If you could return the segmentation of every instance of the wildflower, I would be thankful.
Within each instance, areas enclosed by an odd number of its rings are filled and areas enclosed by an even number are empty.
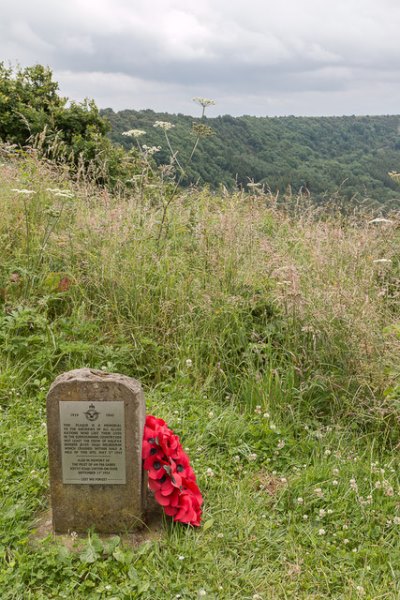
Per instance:
[[[384,491],[385,495],[388,496],[392,496],[394,495],[394,491],[392,486],[388,485],[386,485]]]
[[[234,461],[236,462],[240,462],[240,457],[239,455],[235,455],[233,458]]]
[[[393,523],[396,525],[400,525],[400,517],[396,516],[393,519]]]
[[[147,133],[143,130],[139,129],[132,129],[121,133],[123,134],[122,135],[136,138],[141,137],[141,136],[146,134]]]
[[[186,366],[189,368],[191,368],[193,364],[191,359],[186,359]]]
[[[213,410],[212,412],[211,410],[208,414],[208,417],[211,418],[214,416]]]
[[[214,130],[210,127],[206,125],[203,123],[193,123],[192,126],[192,133],[199,137],[209,137],[215,134]]]
[[[332,509],[328,509],[327,512],[327,514],[331,515],[332,513],[333,515],[333,510]]]
[[[357,587],[356,585],[356,590],[360,595],[364,595],[365,594],[365,590],[363,586],[359,585]]]
[[[377,217],[379,218],[375,218],[368,222],[368,224],[392,224],[393,222],[394,221],[381,217]]]
[[[357,484],[355,479],[353,478],[351,479],[350,480],[350,488],[355,491],[357,490]]]
[[[249,461],[255,461],[257,458],[257,454],[255,453],[251,453],[249,456]]]
[[[318,533],[320,536],[324,536],[326,533],[326,531],[322,528],[320,529],[319,529]]]
[[[146,153],[148,155],[152,156],[157,153],[161,151],[161,146],[151,146],[143,145],[142,148]]]
[[[330,449],[326,449],[324,452],[324,455],[327,456],[331,455],[331,451]]]
[[[345,538],[343,541],[343,542],[346,546],[349,542],[349,539]]]
[[[224,535],[222,532],[217,534],[217,538],[221,539],[225,536]]]
[[[332,483],[332,485],[337,486],[338,485],[338,481],[337,480],[333,480]]]
[[[78,535],[76,531],[72,531],[70,535],[70,536],[74,542],[78,537]]]
[[[326,511],[324,509],[320,509],[319,511],[319,515],[322,519],[326,514]]]
[[[200,105],[204,108],[208,107],[216,104],[214,100],[206,98],[199,97],[195,97],[194,99],[193,97],[193,101]]]
[[[376,490],[377,489],[380,489],[382,487],[382,483],[380,481],[376,481],[374,486]]]
[[[267,412],[266,411],[263,415],[263,418],[269,419],[270,418],[270,414]]]
[[[302,504],[304,503],[304,499],[302,497],[298,497],[300,498],[297,498],[297,502],[298,504]]]
[[[319,498],[323,498],[323,492],[321,488],[315,488],[314,492]]]
[[[208,594],[207,593],[204,589],[200,589],[198,592],[198,596],[200,597],[204,597]]]
[[[281,477],[280,481],[282,482],[280,483],[286,484],[287,482],[287,478],[283,477]]]
[[[178,560],[183,561],[185,558],[185,556],[181,555],[178,557]]]
[[[215,473],[214,472],[211,468],[208,468],[206,472],[207,476],[212,477],[214,477]]]
[[[308,520],[308,515],[306,514],[303,515],[303,519],[304,521]]]
[[[261,405],[257,405],[255,408],[254,412],[256,413],[254,414],[261,414]]]
[[[24,189],[15,189],[15,188],[10,191],[12,191],[19,194],[24,195],[30,195],[35,193],[35,191]]]
[[[283,440],[279,440],[277,447],[279,449],[280,449],[284,448],[285,444],[285,441]]]
[[[153,125],[154,128],[159,128],[165,131],[167,131],[175,127],[175,125],[169,122],[163,121],[155,121],[155,123]]]

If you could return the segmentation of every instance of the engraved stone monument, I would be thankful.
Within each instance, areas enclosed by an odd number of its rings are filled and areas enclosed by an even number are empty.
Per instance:
[[[141,450],[145,416],[145,403],[140,383],[129,377],[85,368],[64,373],[53,382],[47,397],[47,417],[50,481],[53,527],[55,531],[61,533],[86,531],[92,526],[98,533],[111,533],[131,531],[142,523],[146,493],[146,483],[143,475]]]

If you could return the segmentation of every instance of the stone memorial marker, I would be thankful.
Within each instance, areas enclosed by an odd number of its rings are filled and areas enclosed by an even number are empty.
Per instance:
[[[82,532],[92,527],[99,533],[113,533],[130,531],[142,523],[146,491],[146,483],[142,468],[142,441],[145,418],[145,405],[143,392],[138,381],[128,377],[85,368],[64,373],[53,382],[47,397],[47,419],[50,481],[53,527],[56,532],[65,533],[73,531]]]

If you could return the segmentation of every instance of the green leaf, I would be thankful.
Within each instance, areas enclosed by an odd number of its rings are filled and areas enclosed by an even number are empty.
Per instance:
[[[134,581],[138,579],[138,574],[136,569],[132,566],[130,566],[127,573],[130,580]]]
[[[95,533],[91,535],[90,540],[91,545],[92,545],[96,552],[100,553],[103,552],[103,543],[97,534],[95,534]]]
[[[214,519],[211,518],[204,523],[203,527],[203,531],[205,531],[209,529],[213,526],[214,522]]]
[[[148,582],[142,582],[138,588],[138,594],[141,594],[147,591],[148,591],[149,587],[150,587],[150,583]]]
[[[125,563],[126,559],[125,553],[120,549],[122,548],[117,547],[113,553],[113,558],[114,556],[115,560],[121,563]]]
[[[107,555],[112,555],[115,550],[120,543],[120,537],[118,536],[114,536],[108,540],[103,542],[103,552]]]
[[[93,563],[100,558],[100,556],[96,551],[92,544],[89,542],[84,550],[79,556],[81,562],[86,563]]]

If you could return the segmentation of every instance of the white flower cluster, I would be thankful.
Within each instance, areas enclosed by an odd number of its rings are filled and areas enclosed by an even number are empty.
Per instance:
[[[121,133],[123,134],[122,135],[136,138],[141,137],[141,136],[146,134],[147,133],[143,130],[139,129],[132,129]]]
[[[147,155],[151,156],[160,151],[161,150],[161,146],[151,146],[143,145],[142,148],[145,152]]]
[[[175,127],[175,125],[169,122],[163,121],[155,121],[154,125],[152,126],[155,128],[159,128],[165,131],[167,131]]]
[[[199,97],[195,97],[194,99],[193,97],[193,101],[205,108],[208,106],[214,105],[216,104],[214,100],[206,98]]]
[[[24,189],[17,189],[15,188],[10,191],[17,193],[17,194],[26,195],[30,195],[35,193],[35,191]]]
[[[47,191],[51,193],[55,196],[57,197],[68,198],[72,199],[74,196],[73,192],[72,192],[68,190],[62,190],[58,188],[46,188],[46,192]]]

